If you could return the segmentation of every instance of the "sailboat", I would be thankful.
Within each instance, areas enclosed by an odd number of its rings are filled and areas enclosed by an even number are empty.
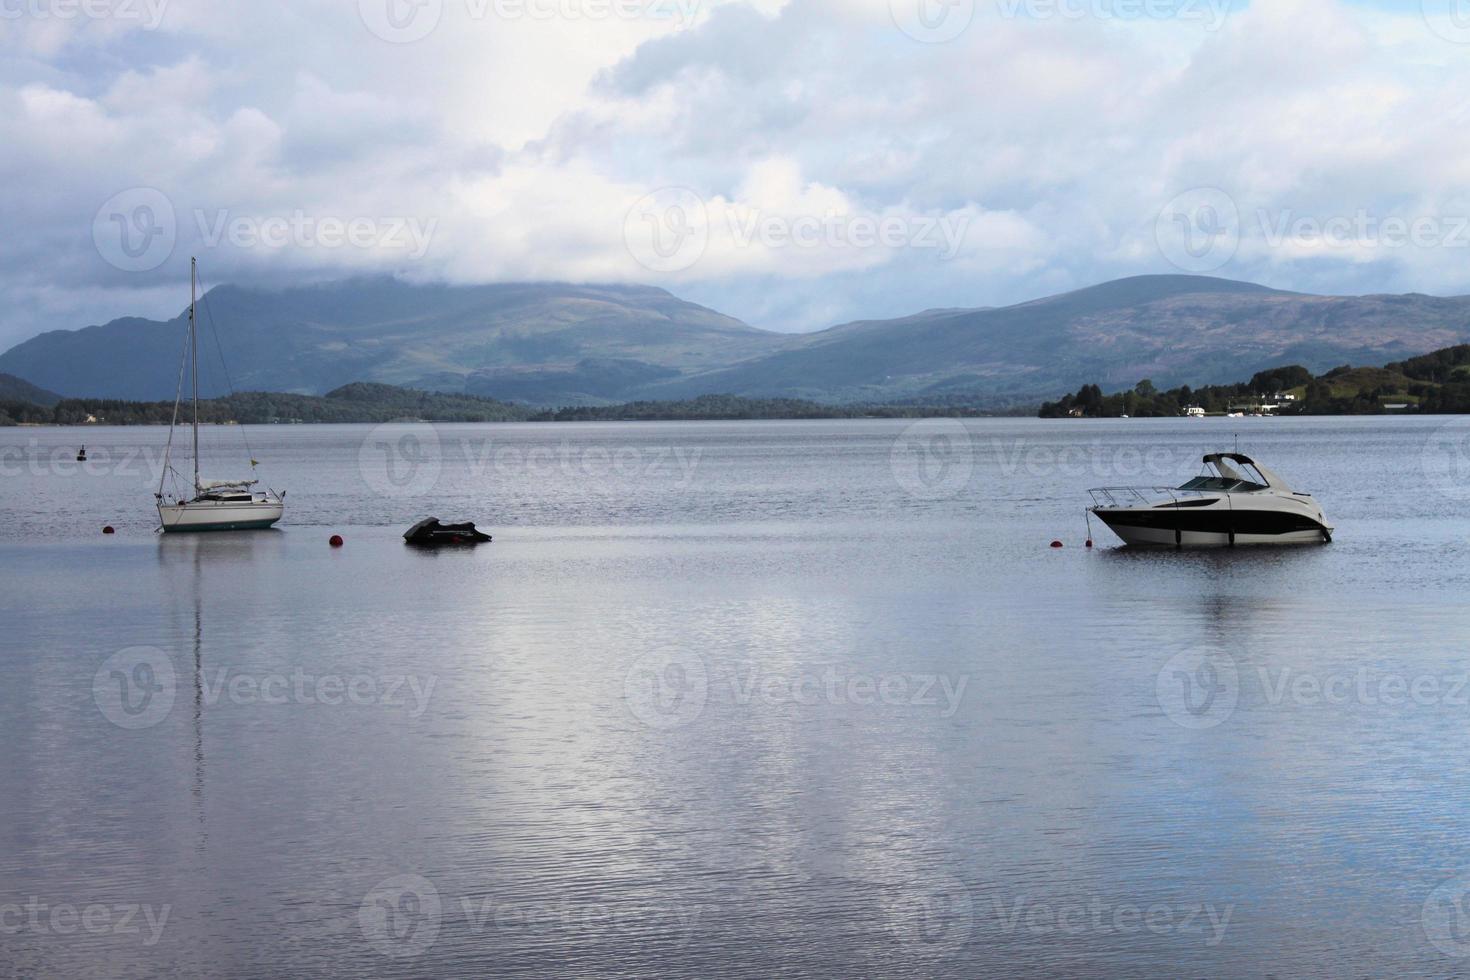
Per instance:
[[[197,318],[197,259],[191,258],[189,325],[187,344],[183,356],[189,360],[193,411],[192,429],[193,455],[192,497],[176,494],[172,500],[166,498],[164,491],[169,474],[178,475],[170,464],[173,439],[182,398],[183,366],[181,362],[179,384],[164,457],[164,464],[156,499],[161,531],[166,532],[235,530],[269,528],[283,516],[284,492],[254,490],[258,480],[204,480],[200,478],[199,465],[198,331]]]

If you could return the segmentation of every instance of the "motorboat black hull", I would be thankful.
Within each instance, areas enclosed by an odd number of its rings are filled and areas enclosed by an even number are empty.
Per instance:
[[[1097,508],[1092,512],[1127,544],[1143,546],[1224,547],[1265,544],[1301,544],[1324,543],[1331,541],[1332,529],[1319,521],[1304,515],[1275,511],[1257,511],[1246,509],[1197,510],[1185,508],[1162,507],[1158,508]]]

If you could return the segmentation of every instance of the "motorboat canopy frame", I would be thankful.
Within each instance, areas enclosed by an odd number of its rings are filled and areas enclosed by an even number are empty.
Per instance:
[[[1096,506],[1108,508],[1169,505],[1189,507],[1208,494],[1231,493],[1250,493],[1270,490],[1285,494],[1298,495],[1281,477],[1243,453],[1209,453],[1202,458],[1208,474],[1195,477],[1179,487],[1105,487],[1088,490]]]

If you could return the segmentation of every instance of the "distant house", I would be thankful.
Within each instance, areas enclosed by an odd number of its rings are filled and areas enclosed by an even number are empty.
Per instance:
[[[1297,400],[1297,395],[1287,392],[1280,392],[1274,394],[1272,397],[1275,402],[1293,402]]]

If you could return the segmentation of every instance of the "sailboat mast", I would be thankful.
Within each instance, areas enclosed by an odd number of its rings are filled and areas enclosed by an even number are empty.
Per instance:
[[[191,374],[193,411],[193,461],[195,494],[200,493],[199,466],[199,423],[197,361],[196,267],[197,260],[191,256],[191,294],[190,317]]]

